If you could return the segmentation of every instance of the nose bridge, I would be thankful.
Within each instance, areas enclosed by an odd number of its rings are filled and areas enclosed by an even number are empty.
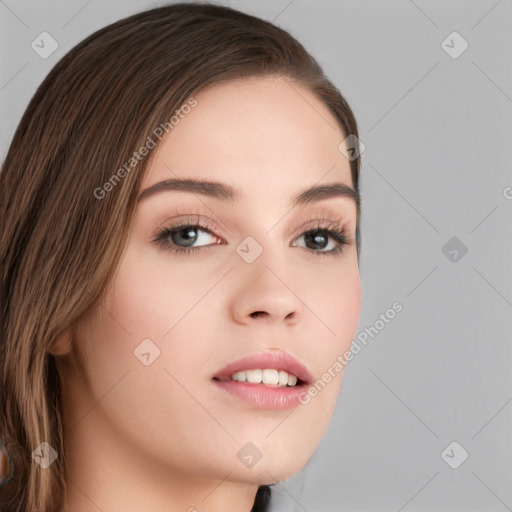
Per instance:
[[[276,236],[269,236],[265,235],[259,235],[260,241],[252,236],[246,237],[237,248],[237,252],[240,259],[240,281],[234,301],[235,313],[240,320],[265,316],[280,320],[299,319],[303,312],[302,303],[295,290],[294,279],[286,260],[287,256],[283,241]]]
[[[291,248],[287,247],[285,241],[278,234],[278,229],[274,230],[261,231],[256,234],[247,236],[238,246],[236,250],[237,253],[247,267],[244,271],[247,275],[248,279],[252,280],[252,275],[260,283],[274,286],[279,283],[284,287],[286,282],[291,288],[293,277],[290,272],[289,257]]]

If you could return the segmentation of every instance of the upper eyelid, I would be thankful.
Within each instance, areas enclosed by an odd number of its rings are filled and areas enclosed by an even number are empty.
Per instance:
[[[294,229],[306,229],[306,231],[311,231],[317,229],[334,229],[338,228],[343,229],[346,223],[344,224],[339,223],[336,219],[324,218],[312,218]],[[204,231],[216,236],[221,236],[216,233],[216,226],[207,221],[203,221],[199,219],[195,221],[176,221],[167,227],[163,225],[160,230],[175,230],[186,226],[199,227]],[[316,225],[311,225],[308,229],[304,228],[307,224],[316,222]]]
[[[179,225],[192,225],[196,223],[202,227],[211,231],[215,234],[224,238],[234,231],[228,227],[224,228],[225,223],[221,220],[217,221],[213,221],[209,218],[212,216],[219,218],[211,210],[203,208],[195,208],[188,211],[179,209],[171,215],[167,215],[156,222],[158,230],[163,230],[171,223],[179,223]],[[330,209],[324,207],[314,211],[296,223],[293,223],[293,231],[300,229],[306,224],[316,221],[321,221],[339,224],[344,227],[352,222],[350,213],[339,212],[335,213]],[[185,221],[184,219],[189,218],[196,219],[191,222]],[[286,222],[284,218],[280,222]],[[180,221],[176,220],[180,217]],[[194,211],[194,213],[189,212]]]
[[[195,208],[192,210],[196,213],[185,212],[180,210],[176,211],[171,215],[166,215],[158,219],[156,231],[162,231],[171,224],[188,225],[200,225],[205,224],[207,229],[214,231],[220,231],[224,234],[214,233],[220,236],[226,236],[223,228],[219,227],[219,223],[211,221],[209,217],[212,216],[212,211],[200,208]],[[192,222],[188,222],[187,218],[192,218]]]

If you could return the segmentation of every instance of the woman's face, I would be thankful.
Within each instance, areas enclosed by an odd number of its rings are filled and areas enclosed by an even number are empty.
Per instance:
[[[112,283],[102,303],[81,325],[83,343],[74,346],[84,361],[84,371],[69,374],[71,436],[96,435],[95,446],[108,446],[109,457],[127,464],[136,456],[138,465],[188,475],[261,484],[284,479],[299,471],[312,455],[328,425],[344,373],[332,369],[339,356],[349,349],[359,321],[361,292],[355,241],[356,203],[348,194],[300,194],[309,188],[337,184],[352,188],[350,161],[337,149],[345,137],[325,105],[306,89],[281,79],[266,77],[216,85],[195,96],[197,103],[157,147],[140,192],[168,180],[220,182],[234,192],[233,197],[219,185],[186,190],[184,185],[147,191],[138,202],[129,238]],[[304,385],[298,401],[296,388],[230,380],[237,368],[299,372],[312,384],[330,370],[331,379],[324,378],[317,396],[306,395],[308,387]],[[256,354],[280,357],[231,367],[224,376],[226,365]],[[342,230],[346,233],[346,245],[327,232]],[[270,371],[263,374],[270,379],[281,376],[281,385],[289,376]],[[249,372],[244,377],[257,380],[258,372]],[[288,366],[283,354],[296,361]],[[176,229],[180,224],[198,227]]]

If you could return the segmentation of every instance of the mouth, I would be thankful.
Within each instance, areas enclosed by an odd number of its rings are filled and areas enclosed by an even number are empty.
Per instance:
[[[279,410],[295,408],[301,403],[300,398],[306,388],[313,380],[312,376],[305,366],[296,359],[283,352],[267,352],[253,355],[236,361],[228,365],[212,378],[213,383],[231,398],[235,398],[258,408]]]
[[[246,382],[255,385],[264,384],[262,385],[281,388],[290,387],[297,387],[307,384],[295,375],[284,370],[272,369],[250,369],[248,370],[238,371],[234,373],[229,377],[224,376],[214,377],[213,380],[224,382],[234,381],[239,382]]]

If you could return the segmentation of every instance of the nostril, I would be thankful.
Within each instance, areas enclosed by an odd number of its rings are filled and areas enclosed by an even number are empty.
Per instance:
[[[265,315],[266,313],[262,311],[258,311],[251,313],[251,317],[255,318]]]

